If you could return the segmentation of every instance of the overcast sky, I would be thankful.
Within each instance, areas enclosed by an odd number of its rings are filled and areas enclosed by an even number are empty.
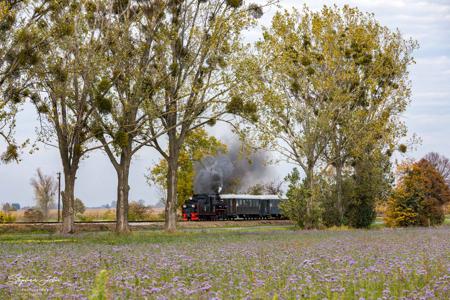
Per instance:
[[[362,11],[374,13],[376,18],[383,24],[393,29],[398,28],[405,37],[412,37],[420,43],[420,49],[415,52],[416,64],[410,68],[413,91],[411,104],[404,117],[409,129],[409,135],[416,134],[424,141],[410,156],[418,158],[430,151],[436,151],[450,157],[450,0],[419,1],[387,0],[329,1],[311,1],[281,0],[281,5],[286,8],[296,7],[300,9],[305,4],[314,9],[319,9],[324,5],[342,5],[346,4],[359,7]],[[41,168],[44,173],[55,176],[61,169],[60,159],[56,150],[39,144],[40,150],[31,155],[25,153],[20,164],[0,165],[0,203],[9,202],[17,202],[23,205],[32,205],[34,201],[30,180],[37,168]],[[81,163],[76,188],[76,195],[89,206],[99,206],[115,200],[116,178],[115,172],[108,160],[102,153],[98,152],[93,154]],[[143,200],[148,204],[155,204],[160,197],[156,189],[149,187],[145,180],[144,175],[152,165],[160,159],[159,155],[150,149],[139,152],[133,161],[130,179],[130,200]],[[35,135],[36,119],[34,112],[29,106],[18,117],[17,139],[22,140]],[[271,168],[274,178],[283,178],[292,168],[286,163]],[[210,132],[225,141],[230,139],[231,133],[227,130],[215,128]],[[268,26],[275,9],[266,10],[261,24]],[[258,38],[260,29],[248,35],[249,41]],[[0,149],[4,149],[5,145],[1,144]]]

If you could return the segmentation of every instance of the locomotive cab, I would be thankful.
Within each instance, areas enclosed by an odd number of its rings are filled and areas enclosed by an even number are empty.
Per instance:
[[[224,202],[218,194],[199,194],[194,196],[184,204],[182,210],[183,220],[187,221],[208,220],[213,220],[222,219],[226,212],[226,206]]]

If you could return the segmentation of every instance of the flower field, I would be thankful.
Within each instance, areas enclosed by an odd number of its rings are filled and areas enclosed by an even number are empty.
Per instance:
[[[410,229],[357,231],[292,231],[287,228],[268,228],[264,230],[202,230],[181,232],[175,235],[149,231],[135,233],[129,237],[117,237],[108,233],[86,234],[72,238],[42,235],[11,236],[7,235],[0,236],[0,299],[86,299],[96,293],[114,299],[353,299],[450,299],[450,226],[434,229]],[[97,275],[104,269],[102,279]]]

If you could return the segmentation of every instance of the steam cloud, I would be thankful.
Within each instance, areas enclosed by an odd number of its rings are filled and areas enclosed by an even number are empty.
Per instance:
[[[262,183],[270,173],[270,169],[267,165],[269,158],[268,153],[260,151],[247,156],[240,151],[241,147],[240,143],[236,142],[228,146],[228,152],[225,154],[220,154],[214,157],[210,156],[206,157],[201,161],[195,164],[196,176],[194,182],[194,190],[195,194],[214,193],[219,192],[220,188],[222,193],[232,193],[243,192],[252,185],[258,183]]]

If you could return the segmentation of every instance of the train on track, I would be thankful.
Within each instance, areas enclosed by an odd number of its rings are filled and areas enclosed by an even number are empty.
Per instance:
[[[197,194],[188,200],[182,207],[182,217],[184,221],[222,220],[249,219],[257,219],[282,218],[279,205],[282,200],[278,195],[257,195],[235,194]]]

